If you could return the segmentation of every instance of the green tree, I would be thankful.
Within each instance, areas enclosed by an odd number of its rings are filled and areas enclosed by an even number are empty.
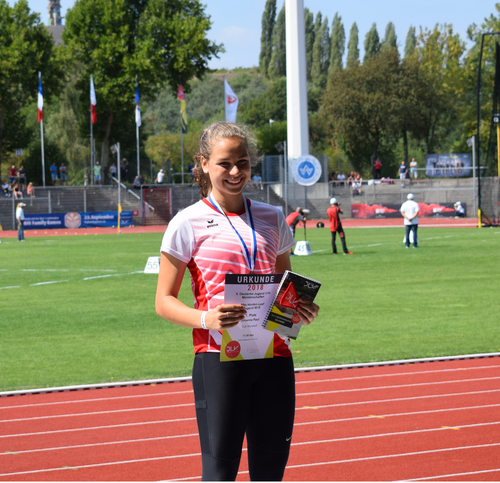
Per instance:
[[[330,34],[327,16],[322,21],[321,12],[318,12],[315,23],[315,40],[313,48],[313,62],[311,70],[311,76],[314,84],[318,87],[323,88],[326,84],[330,59],[331,43]]]
[[[311,76],[311,72],[313,60],[313,48],[315,39],[314,22],[314,17],[313,13],[309,11],[309,9],[305,8],[305,39],[306,61],[306,70],[307,80],[310,81],[312,80]]]
[[[208,60],[222,51],[222,47],[205,38],[211,22],[199,0],[77,0],[73,8],[68,12],[63,39],[66,45],[66,60],[68,64],[75,62],[82,66],[77,86],[81,93],[82,102],[88,103],[89,81],[91,73],[94,79],[97,99],[97,123],[94,130],[97,139],[102,141],[102,166],[107,166],[110,141],[133,137],[134,95],[137,77],[139,81],[141,100],[154,98],[161,87],[168,83],[175,92],[181,80],[186,92],[189,92],[189,80],[195,76],[202,77],[208,69]],[[120,131],[120,120],[125,131]]]
[[[360,61],[359,40],[359,31],[356,23],[354,22],[351,28],[350,33],[348,45],[348,54],[346,63],[347,67],[353,67],[359,65]]]
[[[269,77],[276,79],[279,77],[286,76],[286,36],[285,13],[285,7],[284,4],[279,13],[273,35],[273,48],[270,65],[268,71]]]
[[[276,0],[267,0],[266,2],[265,9],[262,16],[261,46],[259,61],[259,64],[261,71],[264,75],[267,75],[268,67],[271,60],[273,33],[276,21]]]
[[[394,24],[391,22],[389,22],[386,27],[385,35],[380,48],[383,49],[397,49],[397,38]]]
[[[333,20],[332,24],[331,41],[331,51],[329,67],[329,75],[333,74],[335,71],[343,68],[343,58],[345,50],[345,34],[344,27],[341,20],[341,17],[336,13]]]
[[[405,45],[404,55],[405,59],[409,58],[415,54],[417,41],[416,36],[416,31],[415,27],[411,26],[410,27],[407,34]]]
[[[23,121],[18,112],[21,107],[37,96],[38,88],[38,72],[42,72],[43,89],[45,101],[49,100],[52,94],[59,86],[63,74],[55,57],[55,49],[51,35],[41,22],[38,14],[31,12],[26,0],[20,0],[11,7],[6,0],[0,0],[0,120],[0,175],[3,153],[4,149],[22,148],[27,146],[18,146],[12,145],[13,138],[6,138],[4,133],[5,123],[17,123],[16,129],[22,129]],[[37,116],[35,110],[32,116]]]
[[[364,46],[365,51],[364,58],[364,62],[373,57],[380,51],[380,40],[378,32],[375,23],[373,23],[371,29],[367,33],[365,37]]]

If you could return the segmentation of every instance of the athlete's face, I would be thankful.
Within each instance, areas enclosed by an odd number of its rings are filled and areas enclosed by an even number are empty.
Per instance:
[[[212,153],[209,159],[201,157],[201,164],[204,172],[209,175],[212,186],[212,192],[218,202],[228,201],[242,198],[241,194],[244,187],[250,178],[251,170],[250,157],[246,144],[237,138],[218,139],[212,147]]]

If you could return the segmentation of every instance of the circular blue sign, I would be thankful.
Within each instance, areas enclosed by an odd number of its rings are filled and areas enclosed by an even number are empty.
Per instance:
[[[321,165],[319,161],[313,156],[309,155],[305,155],[298,158],[295,162],[292,169],[292,173],[295,180],[298,184],[305,186],[311,186],[318,182],[321,177],[322,171]]]

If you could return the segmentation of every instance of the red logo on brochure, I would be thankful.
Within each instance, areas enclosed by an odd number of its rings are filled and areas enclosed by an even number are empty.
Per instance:
[[[240,353],[241,350],[241,346],[239,342],[235,341],[232,341],[227,344],[225,349],[225,353],[227,357],[232,359],[237,357]]]
[[[299,297],[292,283],[290,283],[288,287],[282,296],[280,300],[280,304],[284,307],[288,307],[297,310],[299,303]]]
[[[292,320],[293,324],[296,324],[300,322],[300,317],[298,313],[296,313],[292,316]]]

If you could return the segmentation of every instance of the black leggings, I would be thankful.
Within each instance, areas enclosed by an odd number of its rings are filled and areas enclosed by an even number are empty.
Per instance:
[[[295,381],[292,357],[279,357],[257,360],[220,362],[220,353],[200,353],[195,356],[193,371],[193,383],[196,411],[202,455],[203,472],[202,481],[234,481],[237,475],[242,451],[242,446],[245,433],[247,438],[249,472],[251,481],[278,481],[282,480],[289,453],[293,428],[295,405]]]
[[[341,241],[343,249],[344,254],[345,253],[349,252],[346,245],[345,236],[342,226],[341,226],[339,227],[338,227],[337,231],[333,231],[331,232],[332,238],[332,244],[333,254],[337,253],[336,240],[336,236],[337,232],[339,233],[339,237]]]

